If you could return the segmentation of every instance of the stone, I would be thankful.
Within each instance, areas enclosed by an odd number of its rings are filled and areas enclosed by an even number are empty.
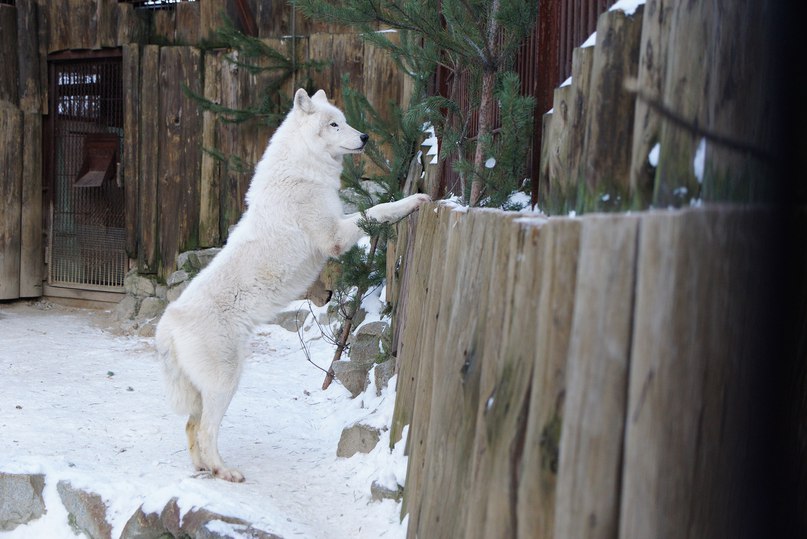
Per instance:
[[[212,259],[221,251],[221,248],[210,248],[194,251],[188,251],[180,254],[177,258],[177,268],[184,270],[190,275],[194,275],[209,264]]]
[[[302,328],[306,320],[310,313],[308,309],[304,307],[304,308],[280,312],[274,317],[270,323],[278,325],[291,332],[297,333],[298,328]]]
[[[189,280],[190,276],[186,270],[180,269],[169,276],[166,283],[169,288],[177,285],[188,280]]]
[[[138,509],[127,522],[121,534],[120,539],[158,539],[164,537],[168,532],[162,522],[158,513],[145,513],[141,505]]]
[[[368,323],[360,327],[356,331],[351,343],[349,353],[351,361],[367,366],[367,371],[382,355],[380,344],[390,326],[385,322],[377,321]]]
[[[396,363],[393,357],[381,363],[376,364],[374,371],[374,379],[376,390],[376,395],[380,396],[383,389],[387,387],[390,379],[394,376]]]
[[[113,311],[115,318],[119,321],[133,320],[136,315],[138,308],[138,299],[131,295],[126,295],[116,306]]]
[[[168,289],[166,296],[167,301],[171,302],[176,300],[181,294],[188,285],[190,281],[184,281],[175,286]]]
[[[332,368],[334,372],[334,378],[342,384],[351,394],[354,398],[363,392],[366,388],[369,382],[368,372],[369,368],[363,365],[350,361],[340,360],[332,363]]]
[[[57,483],[57,489],[63,505],[67,509],[74,527],[93,539],[111,539],[112,533],[112,527],[106,520],[107,507],[104,501],[98,494],[73,487],[70,482],[62,480]]]
[[[358,423],[344,429],[341,435],[337,450],[337,457],[350,457],[359,452],[364,453],[368,453],[374,449],[380,439],[380,430],[376,428]]]
[[[136,328],[134,328],[130,331],[136,331],[138,336],[148,338],[153,338],[156,334],[156,321],[152,320]]]
[[[135,269],[127,274],[124,280],[124,288],[128,295],[131,295],[139,298],[153,296],[156,294],[156,281],[154,277],[150,277],[138,274]]]
[[[45,476],[41,474],[12,474],[0,472],[0,530],[9,531],[40,517],[45,513],[45,506],[42,494],[44,488]]]
[[[166,306],[166,302],[156,297],[148,297],[143,299],[138,310],[137,318],[148,320],[159,317],[164,311]]]
[[[141,510],[137,520],[133,521],[134,517],[127,524],[120,539],[156,539],[169,534],[174,537],[190,537],[196,539],[230,539],[234,537],[249,539],[282,539],[278,536],[254,527],[248,522],[242,519],[218,514],[203,508],[194,507],[182,515],[176,498],[172,498],[167,504],[159,516],[159,526],[152,515],[143,515]],[[126,535],[131,523],[132,535]]]
[[[398,484],[396,489],[391,489],[388,487],[383,485],[377,481],[373,481],[371,485],[371,496],[374,501],[380,501],[384,499],[390,499],[398,501],[402,500],[404,488]]]

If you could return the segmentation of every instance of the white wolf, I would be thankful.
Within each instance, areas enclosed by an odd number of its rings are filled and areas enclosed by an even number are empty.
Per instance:
[[[238,385],[248,341],[256,325],[269,321],[277,311],[299,296],[314,282],[327,259],[345,252],[365,234],[357,225],[362,215],[344,215],[338,192],[344,154],[361,153],[369,137],[347,124],[342,112],[330,104],[321,89],[312,98],[301,88],[295,94],[293,108],[272,137],[256,169],[246,197],[248,207],[223,249],[189,285],[179,298],[168,306],[157,328],[156,345],[164,366],[170,399],[176,410],[189,415],[186,427],[190,456],[196,469],[210,471],[214,476],[231,481],[243,481],[243,476],[238,470],[224,466],[218,450],[218,434],[221,421]],[[376,205],[366,212],[367,217],[384,222],[393,222],[401,219],[429,200],[428,195],[416,194],[395,202]]]

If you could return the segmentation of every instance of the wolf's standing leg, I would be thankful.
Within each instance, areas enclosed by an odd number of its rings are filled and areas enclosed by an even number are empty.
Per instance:
[[[234,385],[230,391],[202,392],[202,413],[197,436],[200,454],[204,469],[210,470],[215,477],[234,482],[244,482],[244,476],[237,470],[225,466],[218,451],[218,435],[221,422],[237,387]]]
[[[201,457],[198,440],[198,435],[201,418],[201,411],[190,414],[186,426],[186,433],[188,441],[188,446],[191,459],[196,470],[200,471],[205,469],[205,466]]]

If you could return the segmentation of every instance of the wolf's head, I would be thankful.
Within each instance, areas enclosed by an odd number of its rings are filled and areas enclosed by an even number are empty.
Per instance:
[[[304,89],[298,89],[295,95],[292,112],[299,127],[306,135],[306,139],[312,146],[321,145],[318,149],[326,152],[335,158],[348,154],[362,152],[369,136],[356,130],[348,124],[343,113],[328,102],[325,92],[319,89],[311,98]]]

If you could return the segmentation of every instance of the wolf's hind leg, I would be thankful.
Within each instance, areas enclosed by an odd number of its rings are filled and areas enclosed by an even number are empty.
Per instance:
[[[197,471],[205,470],[205,466],[202,459],[199,447],[198,437],[199,427],[201,419],[201,412],[191,413],[188,419],[186,426],[186,432],[188,443],[189,452],[193,465]]]
[[[218,450],[218,435],[221,422],[235,391],[235,386],[230,391],[202,392],[202,400],[203,406],[201,418],[198,429],[198,446],[203,468],[211,471],[215,477],[234,482],[244,482],[244,476],[237,470],[225,466]]]

